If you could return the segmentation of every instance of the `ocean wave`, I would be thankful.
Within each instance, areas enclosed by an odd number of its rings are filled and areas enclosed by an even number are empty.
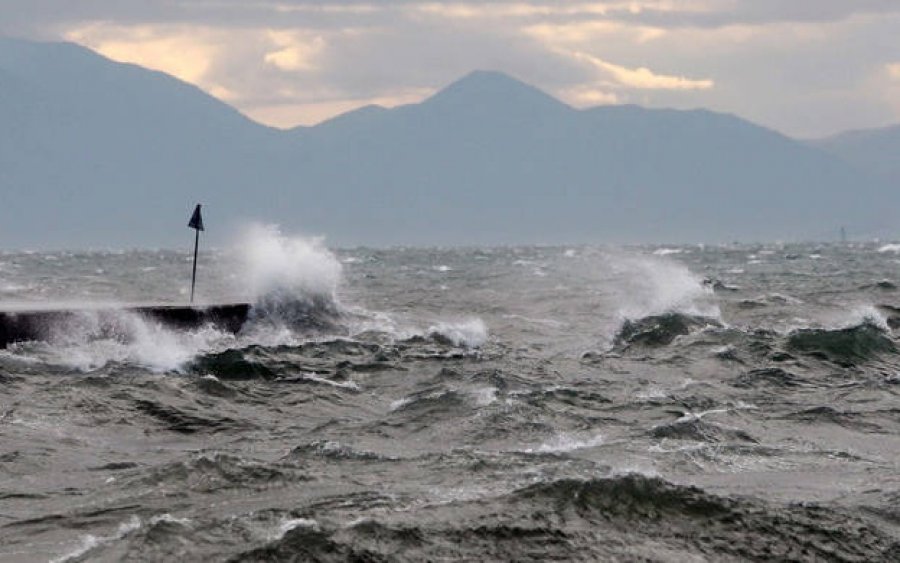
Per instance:
[[[614,345],[618,348],[624,348],[632,346],[646,346],[651,347],[664,346],[670,344],[679,336],[683,336],[708,327],[721,327],[720,323],[714,318],[700,317],[674,312],[650,316],[634,320],[625,320],[614,339]]]
[[[343,521],[312,517],[311,513],[274,514],[264,520],[270,532],[263,545],[258,544],[258,534],[240,540],[240,552],[231,556],[236,560],[384,561],[393,560],[536,560],[556,557],[571,560],[687,560],[699,553],[743,560],[796,559],[853,560],[890,560],[900,549],[891,536],[868,521],[833,508],[811,504],[788,504],[745,497],[717,495],[695,486],[672,483],[659,477],[630,473],[602,477],[584,478],[566,477],[538,482],[500,493],[481,489],[477,495],[453,494],[444,502],[408,505],[402,510],[351,512]],[[347,497],[336,497],[329,503],[314,505],[320,510],[328,506],[347,506]]]
[[[883,316],[885,324],[891,329],[896,329],[900,328],[900,308],[892,305],[881,304],[875,307],[882,316]]]
[[[699,488],[672,484],[658,477],[652,477],[634,473],[606,478],[583,479],[563,479],[532,485],[513,492],[512,496],[534,502],[554,502],[558,511],[564,505],[580,511],[595,511],[616,519],[651,518],[664,512],[675,512],[696,517],[711,518],[731,511],[733,501],[707,494]]]
[[[273,379],[284,375],[262,354],[249,353],[250,348],[299,347],[309,342],[332,338],[372,338],[389,344],[411,340],[420,336],[440,345],[475,352],[488,341],[488,329],[480,318],[433,322],[425,328],[403,327],[385,313],[373,313],[358,307],[347,307],[337,298],[343,275],[340,261],[317,239],[283,236],[276,228],[257,226],[250,229],[238,246],[234,282],[251,301],[247,320],[237,335],[209,325],[187,330],[174,328],[133,310],[112,306],[63,314],[49,325],[38,341],[15,345],[5,352],[11,361],[47,367],[58,366],[87,373],[115,370],[117,366],[135,366],[154,373],[188,373],[211,374],[224,379]],[[439,356],[455,357],[454,353],[445,353]]]
[[[239,457],[222,453],[198,454],[187,461],[172,462],[152,469],[149,473],[136,479],[140,485],[163,489],[209,493],[230,489],[253,490],[263,490],[309,480],[308,476],[288,466],[249,461]]]
[[[344,320],[344,313],[338,302],[331,295],[303,294],[290,289],[274,289],[255,299],[240,334],[249,341],[268,344],[298,342],[297,338],[317,333],[346,334],[348,330]]]
[[[566,407],[572,407],[588,409],[595,409],[599,406],[611,403],[610,399],[593,390],[571,387],[554,386],[536,390],[514,393],[523,401],[535,406],[543,407],[553,402],[561,403]]]
[[[786,345],[788,349],[812,357],[832,362],[845,367],[850,367],[873,359],[884,353],[897,354],[897,348],[883,326],[867,320],[860,324],[846,328],[834,329],[802,329],[794,330],[788,335]]]
[[[62,316],[45,327],[44,340],[13,345],[14,353],[26,361],[65,367],[87,373],[98,371],[112,364],[130,364],[157,373],[178,371],[197,354],[204,350],[231,345],[235,340],[234,336],[209,325],[190,330],[177,330],[136,312],[123,309],[78,310]]]
[[[664,256],[680,254],[684,252],[684,249],[678,248],[660,248],[653,251],[653,254],[659,256]]]
[[[789,305],[800,305],[804,301],[788,295],[777,293],[768,294],[749,299],[743,299],[737,303],[738,307],[746,310],[750,309],[763,308],[772,305],[780,306]]]
[[[229,349],[219,352],[204,354],[196,356],[188,366],[188,370],[199,375],[211,375],[224,380],[246,380],[259,379],[270,380],[282,375],[269,366],[266,362],[256,358],[254,352],[265,348],[258,346],[251,346],[243,349]]]
[[[250,423],[229,417],[219,416],[204,416],[190,413],[186,408],[181,408],[156,401],[144,399],[134,400],[134,409],[141,414],[151,417],[164,425],[166,430],[178,433],[187,434],[202,432],[218,432],[228,430],[246,429],[254,426]]]
[[[361,389],[358,383],[352,380],[338,380],[322,377],[314,373],[304,373],[298,376],[288,378],[280,377],[278,381],[286,383],[308,383],[317,384],[340,389],[355,392],[359,392]]]
[[[741,442],[758,443],[749,433],[742,430],[725,427],[721,425],[704,421],[697,417],[686,419],[680,419],[674,422],[661,424],[652,428],[649,433],[650,437],[683,440],[689,440],[701,442]]]
[[[865,290],[879,290],[887,292],[891,292],[895,291],[899,288],[896,283],[890,280],[886,279],[882,279],[877,281],[861,285],[858,289]]]
[[[691,316],[720,318],[721,313],[713,289],[704,283],[704,279],[694,274],[684,265],[662,257],[615,256],[610,259],[609,268],[613,271],[612,286],[605,288],[613,293],[620,319],[637,319],[674,312]]]
[[[125,364],[143,368],[155,373],[190,371],[197,362],[203,363],[220,354],[222,359],[236,360],[237,350],[243,347],[267,345],[297,344],[308,340],[308,336],[302,338],[297,334],[327,330],[340,332],[334,303],[329,300],[319,301],[291,296],[278,300],[269,295],[269,305],[251,307],[248,321],[238,336],[210,324],[187,330],[175,328],[135,311],[122,308],[76,310],[62,315],[46,326],[41,340],[15,344],[6,351],[13,360],[64,367],[87,373],[95,372],[115,364]]]
[[[329,440],[317,440],[293,448],[287,457],[291,459],[314,457],[335,460],[380,461],[395,461],[395,458],[367,451],[359,450],[335,441]]]
[[[321,238],[290,237],[283,235],[275,225],[250,225],[243,234],[237,247],[240,266],[241,284],[257,301],[272,293],[281,294],[288,293],[301,296],[325,297],[336,303],[338,287],[343,276],[341,263],[335,255],[324,246]]]
[[[333,340],[311,341],[295,346],[284,345],[271,347],[255,345],[198,355],[186,368],[189,373],[228,381],[255,380],[278,381],[282,383],[305,383],[325,385],[359,392],[359,385],[349,377],[354,372],[376,371],[393,365],[393,353],[379,345],[341,339]]]
[[[560,433],[534,447],[531,447],[521,450],[526,453],[564,453],[582,449],[595,447],[603,444],[605,438],[600,434],[586,435],[583,433]]]
[[[251,549],[240,554],[236,559],[248,561],[377,561],[387,560],[384,556],[378,556],[371,550],[364,548],[357,549],[337,538],[332,538],[332,534],[318,527],[306,526],[296,526],[286,531],[279,539],[264,546]]]
[[[810,408],[788,414],[784,418],[810,424],[829,423],[857,430],[872,431],[884,431],[879,425],[861,420],[865,417],[862,413],[847,411],[841,411],[829,406],[824,405]]]
[[[811,385],[811,382],[792,373],[780,367],[765,367],[751,370],[740,375],[736,379],[732,384],[736,387],[747,387],[767,386],[789,388],[805,386]]]
[[[654,546],[664,541],[668,558],[678,559],[700,550],[719,556],[750,560],[770,559],[773,555],[772,546],[776,544],[781,558],[842,559],[881,559],[891,553],[898,553],[898,546],[891,537],[863,521],[854,519],[852,528],[846,524],[853,517],[813,506],[795,505],[781,506],[747,498],[718,496],[693,486],[673,484],[660,478],[636,474],[628,474],[608,478],[580,479],[563,479],[534,485],[515,491],[511,496],[529,506],[550,506],[552,511],[566,518],[579,518],[602,528],[639,530],[638,535],[649,542],[648,549],[607,552],[604,557],[624,556],[653,559]],[[630,533],[631,542],[642,543]]]
[[[476,318],[454,323],[447,323],[443,322],[432,326],[427,330],[427,336],[441,343],[460,347],[471,348],[479,348],[486,342],[488,334],[487,327],[481,319]]]
[[[427,415],[445,411],[456,411],[467,408],[466,394],[459,391],[447,389],[427,389],[412,394],[397,400],[391,404],[391,412],[402,413],[409,416],[410,421],[417,420]]]
[[[91,534],[86,534],[81,537],[77,546],[69,551],[58,557],[51,559],[51,563],[63,563],[80,560],[96,549],[110,543],[120,540],[130,534],[139,529],[142,525],[141,519],[135,515],[119,525],[113,534],[104,536],[98,536]]]
[[[719,279],[708,277],[703,279],[702,283],[707,287],[711,288],[715,293],[730,292],[732,293],[740,291],[741,288],[737,286],[727,284],[727,283]]]

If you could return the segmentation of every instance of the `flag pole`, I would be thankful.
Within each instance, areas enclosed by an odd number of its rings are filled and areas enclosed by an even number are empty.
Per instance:
[[[195,241],[193,261],[192,280],[191,286],[190,303],[193,303],[194,299],[195,283],[196,279],[197,259],[198,255],[199,235],[200,230],[196,228],[195,233]]]
[[[198,202],[188,224],[188,227],[195,229],[195,240],[193,262],[190,303],[192,304],[194,300],[194,292],[195,288],[197,264],[199,240],[199,232],[204,229],[201,212],[201,206]]]

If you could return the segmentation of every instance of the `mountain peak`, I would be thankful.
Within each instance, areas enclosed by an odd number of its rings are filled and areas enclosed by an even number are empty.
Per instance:
[[[535,88],[518,79],[500,71],[490,70],[474,70],[459,78],[443,89],[446,91],[472,89],[476,89],[483,92],[485,89],[512,90],[520,88],[531,89]]]
[[[429,105],[463,106],[477,106],[493,108],[513,107],[533,109],[539,107],[564,108],[569,107],[537,88],[499,71],[475,70],[445,87],[424,102]]]

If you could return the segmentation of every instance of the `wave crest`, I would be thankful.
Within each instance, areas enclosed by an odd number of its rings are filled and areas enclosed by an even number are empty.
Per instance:
[[[897,353],[897,349],[893,341],[882,326],[868,320],[860,324],[842,329],[797,329],[787,336],[787,348],[806,355],[833,362],[844,367],[851,367],[874,358],[884,353]]]
[[[673,342],[676,338],[710,326],[722,326],[717,320],[706,317],[695,316],[674,312],[670,312],[662,314],[644,317],[636,320],[626,319],[614,339],[615,346],[622,348],[636,345],[654,347],[667,345]]]
[[[253,304],[248,321],[242,333],[250,335],[277,332],[279,328],[291,331],[333,331],[340,329],[343,312],[337,294],[342,278],[342,265],[336,256],[325,247],[322,238],[284,237],[276,226],[253,225],[247,229],[238,248],[240,266],[246,291],[252,296]]]

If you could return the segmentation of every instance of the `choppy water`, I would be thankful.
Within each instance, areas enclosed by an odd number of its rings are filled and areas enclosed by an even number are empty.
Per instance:
[[[203,300],[254,299],[257,317],[238,337],[206,329],[179,334],[127,314],[113,336],[90,315],[49,342],[20,343],[0,354],[0,560],[320,560],[639,560],[680,561],[785,559],[859,561],[900,560],[900,354],[895,336],[899,247],[879,244],[641,248],[353,249],[329,253],[313,243],[260,233],[242,252],[205,253],[199,272]],[[183,301],[190,268],[187,252],[0,254],[0,299],[6,303]]]

